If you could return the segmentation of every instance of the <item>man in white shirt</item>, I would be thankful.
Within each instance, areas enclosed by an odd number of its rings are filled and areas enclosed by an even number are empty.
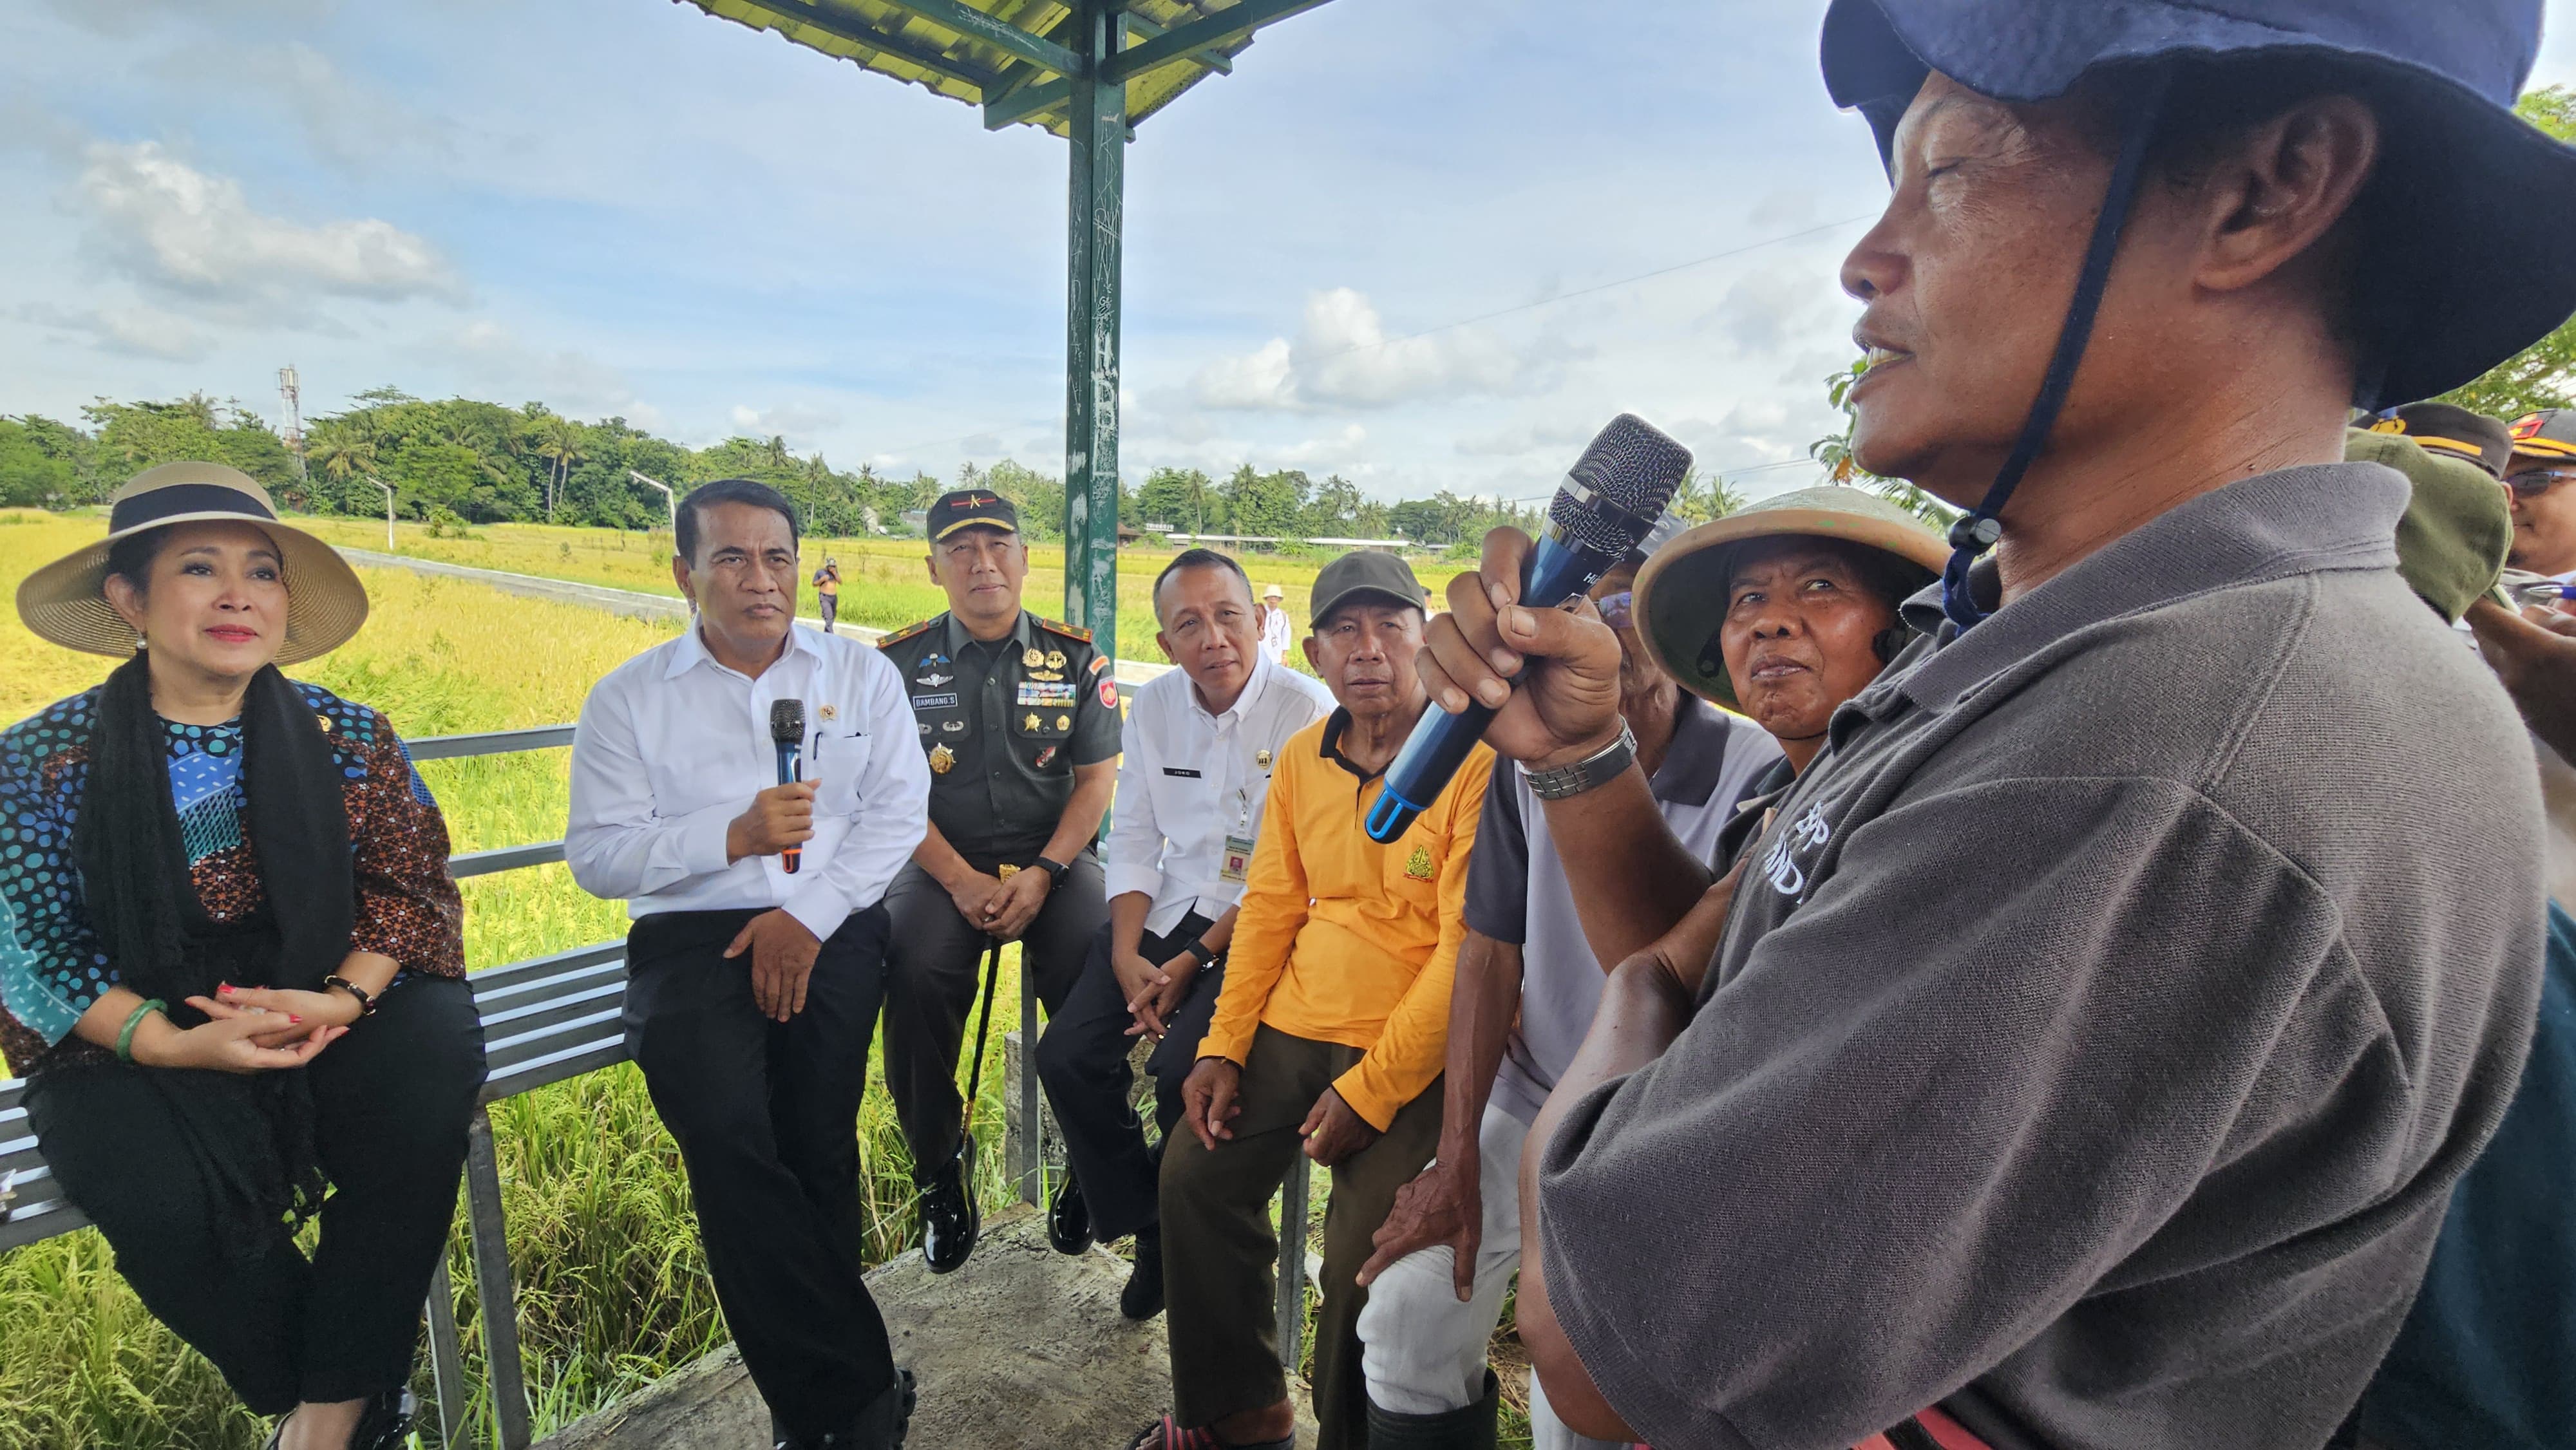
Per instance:
[[[1129,1054],[1139,1034],[1158,1042],[1147,1064],[1156,1081],[1156,1118],[1165,1135],[1178,1123],[1182,1090],[1215,1002],[1275,755],[1290,737],[1332,709],[1332,697],[1321,683],[1275,663],[1256,643],[1250,582],[1237,562],[1211,550],[1190,549],[1165,566],[1153,592],[1162,651],[1178,666],[1139,689],[1129,705],[1105,874],[1111,920],[1095,937],[1083,972],[1036,1048],[1036,1064],[1063,1130],[1071,1172],[1050,1213],[1049,1232],[1059,1250],[1076,1254],[1093,1242],[1136,1234],[1135,1266],[1120,1306],[1129,1319],[1149,1319],[1163,1308],[1157,1201],[1160,1147],[1148,1148],[1130,1098]]]
[[[735,478],[698,487],[677,510],[674,578],[694,607],[691,628],[614,670],[591,690],[575,738],[566,861],[585,890],[630,903],[625,1041],[684,1157],[718,1300],[783,1447],[900,1447],[911,1404],[911,1375],[895,1368],[885,1326],[861,1279],[861,1220],[855,1126],[884,979],[887,885],[925,833],[928,772],[907,728],[911,714],[900,674],[874,647],[792,625],[799,570],[793,506],[768,486]],[[803,702],[801,781],[776,785],[772,704]]]
[[[1286,605],[1284,591],[1280,585],[1273,583],[1266,588],[1261,614],[1261,650],[1269,662],[1275,665],[1285,663],[1287,653],[1293,643],[1293,623]]]

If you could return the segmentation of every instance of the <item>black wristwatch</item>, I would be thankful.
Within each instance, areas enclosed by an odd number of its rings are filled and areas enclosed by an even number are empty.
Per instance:
[[[1070,869],[1069,865],[1055,861],[1044,856],[1039,856],[1035,862],[1035,866],[1045,870],[1051,878],[1050,891],[1060,886]]]
[[[361,1019],[374,1014],[377,1009],[375,997],[347,979],[337,974],[326,975],[323,985],[324,990],[341,990],[359,1002]]]
[[[1205,967],[1215,960],[1217,953],[1207,945],[1203,939],[1195,938],[1183,945],[1181,950],[1195,958],[1198,967]]]

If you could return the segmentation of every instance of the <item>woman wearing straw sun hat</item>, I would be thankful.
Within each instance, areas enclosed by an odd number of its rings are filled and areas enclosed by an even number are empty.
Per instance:
[[[16,593],[21,619],[47,641],[124,660],[101,685],[48,707],[0,735],[0,1045],[28,1080],[28,1120],[66,1197],[98,1224],[145,1305],[214,1364],[251,1410],[282,1417],[271,1446],[369,1449],[401,1443],[413,1412],[407,1385],[425,1290],[448,1231],[469,1115],[484,1074],[479,1022],[462,978],[461,917],[441,814],[382,714],[278,672],[349,640],[368,613],[360,581],[330,547],[279,520],[265,492],[235,469],[176,462],[143,472],[114,495],[108,536],[30,574]],[[293,1230],[318,1209],[322,1234],[308,1263]]]

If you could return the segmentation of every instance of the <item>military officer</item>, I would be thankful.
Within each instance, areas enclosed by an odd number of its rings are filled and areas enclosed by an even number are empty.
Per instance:
[[[916,1166],[924,1254],[934,1273],[962,1266],[973,1248],[979,1225],[956,1069],[983,955],[992,940],[1021,942],[1021,960],[1050,1014],[1064,1001],[1108,912],[1095,841],[1113,791],[1122,723],[1111,661],[1082,629],[1029,614],[1020,605],[1029,557],[1010,501],[987,489],[948,492],[928,510],[929,571],[949,597],[949,611],[886,637],[880,646],[904,675],[931,778],[928,834],[886,893],[892,928],[885,1016],[886,1074]]]

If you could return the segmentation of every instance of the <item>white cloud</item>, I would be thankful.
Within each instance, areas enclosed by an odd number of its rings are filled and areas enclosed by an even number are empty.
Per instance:
[[[142,304],[121,305],[90,309],[34,303],[20,305],[12,314],[21,321],[78,338],[105,352],[184,363],[202,360],[210,351],[209,341],[184,319],[168,311]]]
[[[146,281],[214,301],[289,303],[308,291],[392,302],[417,297],[461,301],[465,286],[433,243],[380,219],[339,220],[309,226],[254,210],[239,182],[197,170],[152,141],[123,144],[102,141],[89,144],[75,192],[108,249]]]
[[[1191,393],[1200,407],[1296,412],[1317,407],[1380,408],[1408,402],[1522,392],[1534,382],[1535,368],[1487,331],[1465,326],[1423,336],[1389,337],[1374,304],[1358,290],[1343,286],[1308,294],[1297,339],[1274,338],[1250,353],[1221,358],[1204,366],[1192,381]]]

